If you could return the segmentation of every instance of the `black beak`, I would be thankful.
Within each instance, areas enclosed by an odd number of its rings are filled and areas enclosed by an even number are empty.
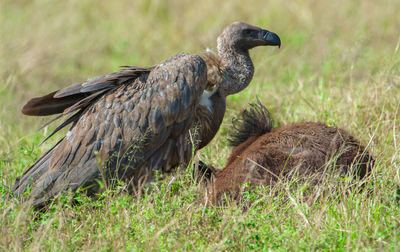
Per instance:
[[[274,33],[267,30],[261,30],[261,34],[263,38],[266,42],[266,45],[278,46],[280,49],[281,43],[281,41],[278,35]]]

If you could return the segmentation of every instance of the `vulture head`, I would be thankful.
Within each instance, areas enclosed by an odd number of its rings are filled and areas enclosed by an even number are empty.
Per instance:
[[[218,49],[219,51],[228,45],[228,47],[246,51],[252,48],[259,46],[264,46],[268,45],[280,47],[281,41],[279,37],[274,33],[264,29],[242,22],[234,22],[226,27],[218,38]]]
[[[217,50],[221,60],[224,80],[219,83],[220,92],[226,96],[240,92],[249,85],[254,73],[254,66],[249,54],[249,49],[259,46],[264,46],[268,45],[281,47],[281,39],[274,33],[264,29],[242,22],[234,22],[225,28],[217,39]]]

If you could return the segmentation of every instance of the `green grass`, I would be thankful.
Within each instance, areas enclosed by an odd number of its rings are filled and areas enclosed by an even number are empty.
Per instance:
[[[119,65],[132,65],[149,66],[179,52],[200,53],[208,47],[215,48],[216,38],[224,26],[239,19],[278,33],[282,40],[282,48],[257,48],[251,52],[256,70],[252,83],[246,90],[229,98],[226,117],[218,134],[209,146],[199,152],[196,158],[222,168],[230,152],[226,140],[233,117],[250,102],[255,102],[256,96],[271,110],[277,125],[300,121],[320,121],[344,128],[360,139],[376,159],[376,164],[372,177],[371,193],[353,193],[347,186],[349,182],[330,180],[307,196],[301,186],[283,185],[274,189],[258,188],[247,193],[243,202],[229,202],[222,206],[204,206],[205,192],[203,187],[192,180],[190,170],[178,172],[163,178],[142,194],[136,197],[113,191],[105,191],[98,200],[78,195],[65,195],[45,213],[39,213],[9,197],[7,187],[0,186],[0,250],[88,250],[92,251],[127,250],[269,250],[396,250],[400,245],[400,212],[395,197],[400,161],[400,2],[396,0],[367,1],[249,1],[244,4],[240,0],[226,1],[141,0],[135,1],[22,1],[3,0],[0,9],[0,183],[8,185],[45,151],[60,138],[59,134],[43,145],[39,145],[47,133],[37,130],[47,119],[24,117],[20,112],[21,107],[28,99],[85,79],[117,70]],[[75,206],[68,204],[72,196],[82,203]]]

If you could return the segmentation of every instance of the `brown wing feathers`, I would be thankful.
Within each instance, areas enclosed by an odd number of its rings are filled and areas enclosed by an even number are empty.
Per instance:
[[[42,128],[47,126],[60,118],[66,116],[67,118],[42,142],[44,142],[64,127],[78,120],[86,107],[95,102],[107,92],[125,84],[133,82],[141,74],[151,71],[154,67],[143,68],[139,67],[132,67],[124,66],[121,72],[114,73],[94,78],[87,81],[75,84],[41,97],[37,97],[30,100],[22,109],[22,114],[33,116],[44,116],[63,113],[42,126]],[[78,110],[80,110],[72,115],[70,114]]]
[[[87,94],[78,94],[73,96],[60,98],[53,98],[57,91],[51,93],[41,97],[37,97],[30,100],[26,103],[22,109],[22,113],[26,115],[35,116],[45,116],[55,114],[63,113],[64,110],[87,96]]]
[[[104,95],[104,91],[113,89],[119,86],[133,81],[144,72],[150,72],[154,67],[143,68],[137,67],[125,67],[121,72],[113,73],[105,76],[97,77],[81,83],[75,84],[57,91],[51,93],[44,96],[31,99],[22,109],[22,114],[33,116],[44,116],[62,113],[68,108],[75,104],[76,108],[68,111],[82,108],[82,104],[89,103],[96,100],[97,96]]]
[[[33,188],[31,196],[35,205],[42,204],[62,190],[95,184],[100,175],[98,156],[111,168],[109,176],[115,174],[126,180],[134,178],[135,184],[139,178],[154,169],[169,170],[190,158],[191,153],[186,137],[194,119],[195,108],[207,83],[206,63],[198,56],[182,54],[173,57],[154,67],[143,69],[127,68],[119,72],[68,87],[28,103],[38,111],[32,114],[39,115],[56,111],[61,112],[68,117],[52,134],[71,123],[73,124],[67,136],[33,165],[13,187],[16,194],[23,193],[29,184]],[[59,106],[57,110],[43,109],[49,101]],[[73,102],[60,104],[56,102],[73,98]],[[130,149],[137,144],[138,148]],[[33,174],[39,174],[29,179]]]

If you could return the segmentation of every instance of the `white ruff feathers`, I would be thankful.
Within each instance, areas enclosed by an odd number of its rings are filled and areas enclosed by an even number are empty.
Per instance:
[[[212,103],[210,99],[210,98],[216,91],[216,89],[215,89],[211,91],[204,90],[203,94],[202,95],[199,103],[200,105],[206,107],[211,113],[212,111]]]

